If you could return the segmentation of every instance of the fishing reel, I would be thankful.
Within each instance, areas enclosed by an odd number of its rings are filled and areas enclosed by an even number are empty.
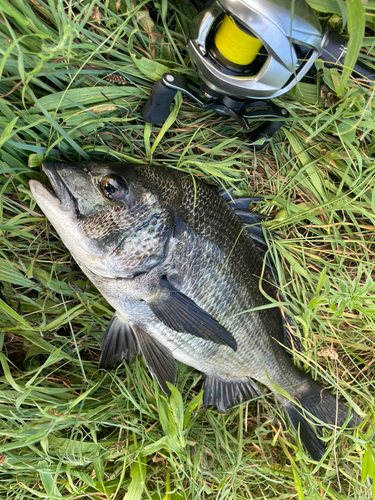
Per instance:
[[[250,138],[253,143],[262,138],[269,138],[280,129],[288,115],[288,111],[267,100],[285,94],[302,79],[318,58],[328,66],[342,65],[346,52],[346,40],[341,36],[322,27],[314,12],[304,0],[210,0],[193,21],[187,47],[190,56],[199,73],[199,85],[187,77],[167,73],[154,85],[151,95],[142,110],[144,121],[155,124],[163,123],[168,116],[171,104],[177,91],[187,94],[206,109],[214,110],[219,114],[232,117],[246,130],[250,129],[248,120],[266,119]],[[365,67],[356,65],[355,70],[374,82],[374,75]],[[262,145],[255,148],[261,150]]]

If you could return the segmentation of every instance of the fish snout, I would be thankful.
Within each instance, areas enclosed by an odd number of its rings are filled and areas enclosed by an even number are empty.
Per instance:
[[[58,172],[58,169],[60,164],[56,162],[43,162],[42,168],[51,184],[54,192],[57,198],[60,203],[60,208],[65,211],[70,211],[75,209],[76,205],[74,198]]]

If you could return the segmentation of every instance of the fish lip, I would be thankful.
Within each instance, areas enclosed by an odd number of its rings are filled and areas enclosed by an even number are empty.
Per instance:
[[[56,163],[54,162],[42,162],[42,168],[49,180],[53,189],[53,193],[49,190],[51,194],[55,196],[60,203],[60,208],[65,211],[70,211],[76,208],[77,204],[75,199],[63,181],[61,177],[58,173]]]
[[[52,205],[61,209],[61,205],[60,200],[56,197],[54,193],[43,184],[38,181],[31,179],[29,182],[29,184],[34,197],[38,202],[39,196],[44,199],[45,199]]]

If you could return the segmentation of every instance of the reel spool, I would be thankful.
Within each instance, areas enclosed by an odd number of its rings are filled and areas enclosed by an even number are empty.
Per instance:
[[[250,65],[259,54],[259,52],[263,44],[260,40],[248,34],[239,27],[236,24],[235,20],[230,15],[225,14],[216,31],[214,37],[214,46],[216,50],[216,57],[222,60],[223,64],[234,65],[241,67],[246,67]],[[213,50],[211,47],[211,53]]]

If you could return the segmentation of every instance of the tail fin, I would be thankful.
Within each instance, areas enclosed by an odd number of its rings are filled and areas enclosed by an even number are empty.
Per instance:
[[[323,435],[323,427],[331,428],[340,427],[344,424],[348,416],[349,410],[346,406],[339,402],[334,396],[324,389],[312,379],[308,378],[295,392],[292,397],[300,403],[296,404],[290,401],[283,405],[284,410],[290,423],[295,431],[299,436],[304,447],[314,460],[320,461],[325,451],[325,443],[320,439]],[[360,419],[356,415],[352,415],[347,427],[354,427],[360,423]]]

